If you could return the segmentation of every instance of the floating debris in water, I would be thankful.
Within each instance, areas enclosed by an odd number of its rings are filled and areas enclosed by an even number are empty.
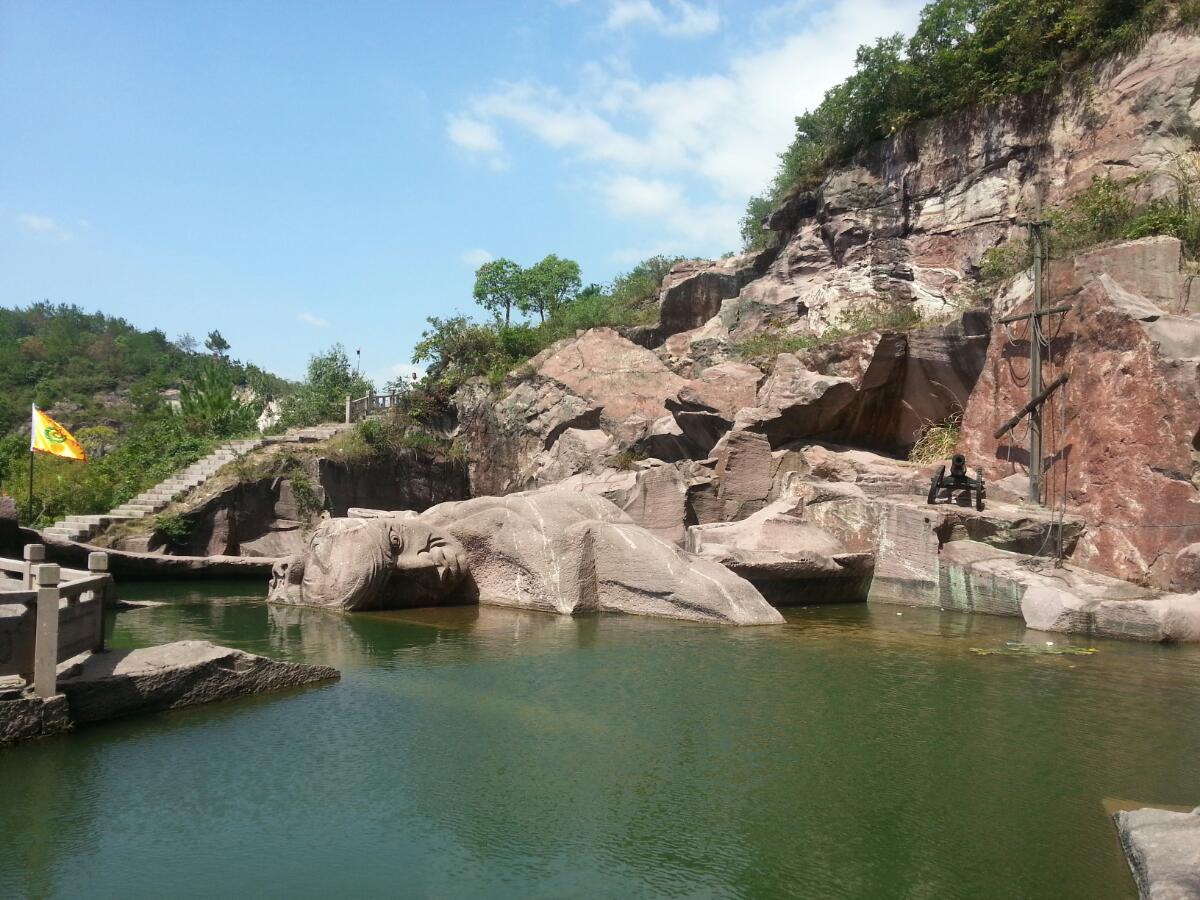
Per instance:
[[[1098,649],[1091,647],[1055,646],[1054,642],[1047,641],[1044,646],[1012,641],[1008,641],[1002,648],[989,648],[973,647],[969,648],[970,652],[979,655],[1091,655],[1096,653]]]

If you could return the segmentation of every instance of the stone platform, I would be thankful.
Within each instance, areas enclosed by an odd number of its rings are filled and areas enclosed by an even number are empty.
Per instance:
[[[927,505],[915,497],[880,498],[875,572],[867,598],[871,601],[1021,617],[1031,629],[1150,641],[1200,641],[1200,595],[1164,593],[1069,565],[1056,566],[1052,553],[1059,542],[1057,521],[1048,510],[991,502],[983,513],[971,508]],[[1063,550],[1068,553],[1082,532],[1081,524],[1068,518],[1063,524]]]
[[[190,706],[339,678],[340,674],[335,668],[282,662],[202,641],[181,641],[148,648],[91,654],[60,666],[57,696],[43,699],[15,687],[0,691],[0,744],[61,733],[80,725],[123,716]]]

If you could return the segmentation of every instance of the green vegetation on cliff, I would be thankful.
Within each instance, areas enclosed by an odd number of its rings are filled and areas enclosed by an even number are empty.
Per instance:
[[[447,318],[430,317],[428,328],[414,349],[413,363],[426,363],[427,375],[418,387],[409,389],[409,407],[417,418],[432,416],[445,409],[453,392],[471,377],[486,376],[496,386],[505,375],[560,339],[574,336],[577,331],[598,327],[626,327],[654,324],[658,317],[657,297],[662,280],[676,259],[658,256],[643,261],[629,272],[617,277],[607,289],[594,284],[578,290],[578,265],[551,255],[537,265],[543,267],[548,259],[556,261],[557,273],[548,273],[540,289],[547,301],[543,306],[531,306],[527,309],[545,314],[539,323],[506,324],[501,315],[507,308],[502,302],[492,302],[495,296],[510,296],[506,289],[496,290],[492,267],[501,259],[480,268],[487,289],[481,292],[477,281],[476,297],[495,317],[490,321],[476,321],[461,315]],[[561,290],[563,282],[573,282],[575,289]]]
[[[855,74],[828,91],[819,106],[796,117],[796,137],[781,155],[779,169],[764,195],[751,198],[742,222],[742,235],[747,247],[765,247],[773,238],[759,223],[774,205],[792,193],[817,186],[830,167],[848,159],[856,151],[920,120],[1053,87],[1091,62],[1134,47],[1149,34],[1174,22],[1193,23],[1200,20],[1200,4],[1194,0],[935,0],[923,9],[916,32],[907,40],[899,33],[858,48]]]
[[[1169,176],[1174,183],[1172,195],[1144,201],[1138,201],[1138,188],[1146,182],[1147,176],[1119,179],[1097,176],[1087,188],[1046,212],[1045,218],[1049,224],[1047,253],[1050,258],[1061,258],[1107,242],[1163,235],[1179,238],[1186,260],[1200,260],[1200,164],[1192,160],[1178,159],[1170,168],[1156,174]],[[988,250],[980,261],[980,279],[984,287],[1011,277],[1028,268],[1032,260],[1033,249],[1029,238],[1020,238]]]

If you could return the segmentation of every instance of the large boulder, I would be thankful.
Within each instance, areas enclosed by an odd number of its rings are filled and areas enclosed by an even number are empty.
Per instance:
[[[719,564],[685,552],[640,527],[612,503],[595,494],[563,489],[547,489],[499,497],[486,497],[434,507],[420,516],[420,522],[453,535],[465,550],[469,575],[464,590],[468,598],[486,604],[544,610],[566,614],[591,611],[616,612],[743,625],[781,623],[782,619],[752,585]]]
[[[85,723],[132,714],[194,705],[338,678],[338,671],[330,667],[282,662],[201,641],[181,641],[142,649],[96,653],[58,678],[58,688],[66,696],[73,723]]]
[[[687,549],[717,561],[751,581],[776,605],[790,605],[816,599],[823,602],[851,599],[865,599],[868,581],[873,568],[873,554],[869,552],[851,552],[835,534],[806,519],[804,497],[794,496],[776,501],[741,521],[691,526],[688,531]]]
[[[741,409],[734,426],[766,434],[774,447],[813,436],[899,455],[907,454],[928,423],[945,421],[963,410],[983,367],[990,336],[989,322],[985,310],[968,310],[949,323],[903,332],[866,332],[795,353],[780,353],[774,360],[772,373],[761,386],[753,407]]]
[[[723,301],[738,295],[742,282],[734,260],[713,263],[706,260],[692,260],[675,264],[664,279],[660,296],[660,314],[659,335],[662,338],[699,327],[719,313]]]
[[[1144,900],[1194,900],[1200,896],[1200,807],[1189,813],[1150,808],[1120,811],[1113,814],[1116,827],[1140,896]]]

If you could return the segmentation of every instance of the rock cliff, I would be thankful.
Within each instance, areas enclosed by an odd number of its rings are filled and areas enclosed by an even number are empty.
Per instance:
[[[928,472],[853,455],[867,449],[901,461],[928,424],[963,417],[960,449],[1013,499],[1021,497],[1022,451],[991,433],[1027,401],[1028,336],[993,320],[1030,302],[1030,280],[1022,275],[986,291],[978,277],[985,252],[1025,233],[1026,219],[1089,186],[1095,176],[1143,176],[1136,188],[1143,200],[1170,194],[1169,165],[1200,149],[1200,35],[1167,31],[1149,38],[1139,51],[1095,67],[1088,88],[1022,99],[918,124],[866,150],[812,191],[792,196],[766,223],[778,236],[777,248],[727,259],[677,263],[662,284],[658,325],[624,330],[594,329],[558,343],[509,376],[500,391],[472,382],[456,397],[474,495],[503,494],[558,483],[603,493],[640,523],[680,543],[685,526],[743,521],[789,495],[797,479],[851,480],[875,493],[923,491]],[[1073,560],[1093,570],[1174,590],[1200,589],[1200,500],[1193,466],[1200,450],[1197,359],[1200,355],[1200,286],[1181,261],[1178,240],[1154,238],[1119,247],[1105,247],[1054,263],[1048,279],[1051,301],[1074,304],[1048,351],[1048,376],[1071,370],[1070,389],[1060,396],[1063,423],[1048,446],[1047,480],[1084,527]],[[771,549],[733,540],[730,560]],[[825,548],[829,560],[851,551],[841,545]]]

